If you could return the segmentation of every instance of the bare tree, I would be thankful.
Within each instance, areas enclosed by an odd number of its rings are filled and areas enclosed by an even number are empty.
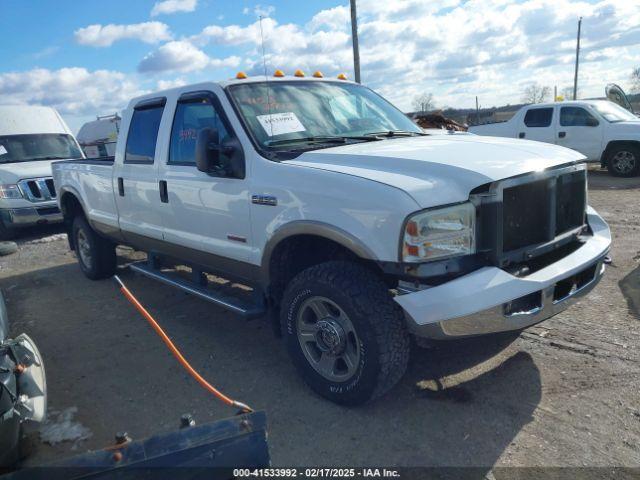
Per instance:
[[[427,112],[433,110],[435,106],[432,93],[424,93],[414,97],[413,102],[413,107],[415,111],[422,112]]]
[[[631,87],[631,91],[634,93],[640,93],[640,67],[636,67],[632,72],[631,76],[631,80],[632,84]]]
[[[530,104],[541,103],[547,100],[548,97],[551,92],[551,88],[548,86],[542,86],[536,83],[533,83],[526,87],[523,93],[522,98],[523,103]]]

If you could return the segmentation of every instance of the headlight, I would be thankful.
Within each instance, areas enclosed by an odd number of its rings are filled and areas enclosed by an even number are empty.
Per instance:
[[[421,212],[411,216],[406,223],[403,239],[402,257],[404,262],[420,262],[471,254],[475,252],[475,207],[468,202],[463,204]]]
[[[22,192],[19,189],[17,185],[13,184],[3,184],[5,185],[0,184],[0,198],[9,199],[18,199],[23,198]]]

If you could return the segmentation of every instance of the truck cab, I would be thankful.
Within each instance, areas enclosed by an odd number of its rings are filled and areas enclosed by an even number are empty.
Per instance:
[[[33,106],[0,106],[0,239],[11,239],[21,227],[31,226],[62,221],[62,215],[56,203],[57,197],[51,173],[51,164],[57,160],[84,158],[80,148],[72,133],[57,111],[49,107]]]
[[[589,162],[600,162],[603,166],[607,166],[612,174],[618,176],[631,176],[640,173],[640,119],[627,110],[607,100],[582,100],[530,105],[523,107],[508,122],[474,126],[468,130],[479,135],[511,137],[550,143],[573,149],[584,155]]]

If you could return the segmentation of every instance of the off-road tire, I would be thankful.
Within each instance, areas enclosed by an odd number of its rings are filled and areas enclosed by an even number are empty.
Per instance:
[[[282,333],[293,362],[304,380],[316,393],[336,403],[346,405],[359,405],[382,395],[389,390],[401,379],[408,365],[410,350],[410,338],[406,330],[402,310],[393,300],[387,286],[374,272],[353,262],[345,261],[332,261],[310,267],[297,275],[286,288],[281,305]],[[360,355],[357,369],[353,376],[340,383],[330,381],[315,370],[305,356],[298,339],[297,318],[301,306],[306,300],[317,296],[324,297],[338,305],[348,316],[356,331],[360,346]]]
[[[5,240],[11,240],[15,238],[16,237],[16,233],[15,229],[9,228],[5,226],[4,222],[0,219],[0,241]]]
[[[98,280],[108,278],[115,274],[117,265],[117,260],[115,246],[113,243],[97,234],[88,223],[84,216],[79,215],[74,218],[72,229],[73,240],[79,265],[86,277],[92,280]],[[84,235],[90,256],[90,260],[87,262],[83,261],[83,257],[80,251],[81,246],[79,240],[79,235]]]
[[[0,241],[0,256],[4,256],[15,253],[18,249],[18,245],[14,242],[6,241]]]
[[[611,148],[607,155],[607,167],[608,171],[612,176],[621,177],[633,177],[640,174],[640,148],[632,145],[622,145]],[[618,154],[624,153],[626,152],[634,157],[635,165],[630,170],[623,172],[620,171],[615,168],[614,159]]]

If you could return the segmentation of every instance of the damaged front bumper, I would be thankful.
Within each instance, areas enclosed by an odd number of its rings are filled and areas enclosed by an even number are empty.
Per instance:
[[[590,206],[587,211],[588,221],[593,234],[581,247],[560,260],[525,277],[517,277],[497,267],[485,267],[441,285],[395,296],[395,301],[403,308],[409,330],[417,336],[435,339],[449,339],[522,329],[547,319],[563,310],[593,289],[602,278],[605,268],[605,259],[611,245],[611,235],[608,225]]]

